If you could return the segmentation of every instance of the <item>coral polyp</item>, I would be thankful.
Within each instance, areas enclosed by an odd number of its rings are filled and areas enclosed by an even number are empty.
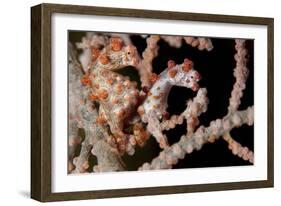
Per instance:
[[[215,67],[212,75],[207,75],[209,65],[201,62],[199,57],[211,55],[211,66],[224,57],[219,57],[216,48],[218,41],[225,41],[212,38],[184,36],[147,35],[141,36],[136,35],[86,32],[73,32],[68,35],[84,35],[81,42],[70,41],[69,46],[69,152],[68,164],[70,173],[101,172],[131,170],[140,170],[184,168],[189,166],[178,166],[185,157],[203,149],[205,144],[214,145],[220,141],[224,142],[226,150],[231,152],[235,157],[240,158],[248,164],[254,164],[254,154],[252,146],[239,143],[232,131],[247,125],[252,128],[254,123],[253,105],[249,105],[240,110],[243,94],[246,88],[246,81],[250,74],[249,65],[249,57],[252,51],[248,52],[246,39],[224,40],[232,43],[233,54],[229,50],[226,55],[234,55],[233,61],[227,62],[230,68],[234,65],[234,78],[226,81],[234,85],[229,94],[224,94],[230,100],[224,114],[210,118],[215,112],[213,101],[219,101],[212,96],[208,97],[208,85],[217,84],[220,78],[212,80],[212,76],[221,75]],[[174,107],[184,98],[183,110],[176,112],[180,108]],[[172,98],[174,89],[180,88],[183,93],[178,92],[176,98]],[[217,90],[210,86],[211,96]],[[131,165],[134,156],[138,157],[135,164]],[[149,157],[145,154],[149,150],[153,150]],[[210,106],[213,112],[207,112]],[[232,165],[240,165],[238,162]],[[217,61],[212,59],[218,57]],[[221,85],[222,90],[225,85]],[[184,128],[179,132],[179,128]],[[146,152],[142,155],[142,150]]]

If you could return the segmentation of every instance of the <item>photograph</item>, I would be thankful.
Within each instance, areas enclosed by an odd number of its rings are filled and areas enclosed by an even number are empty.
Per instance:
[[[195,168],[253,166],[255,164],[254,157],[254,57],[255,40],[251,39],[205,36],[134,33],[125,33],[97,31],[68,30],[67,48],[68,62],[68,146],[68,159],[64,161],[68,168],[67,175],[90,173],[136,171]]]
[[[151,195],[172,194],[215,191],[273,187],[274,183],[274,123],[273,111],[274,89],[273,72],[274,18],[237,15],[169,11],[76,5],[40,4],[31,8],[31,100],[32,109],[31,134],[31,197],[42,202]]]

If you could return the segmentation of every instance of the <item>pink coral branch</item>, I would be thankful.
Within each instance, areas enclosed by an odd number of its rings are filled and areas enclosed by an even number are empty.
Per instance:
[[[193,37],[184,37],[185,42],[193,47],[197,47],[200,50],[204,50],[211,51],[213,49],[213,45],[212,44],[211,39],[207,38],[203,38],[201,37],[197,38]]]
[[[176,125],[184,123],[183,122],[185,118],[187,121],[187,130],[189,135],[188,136],[193,133],[194,128],[198,125],[198,121],[197,117],[201,115],[202,113],[207,111],[207,106],[209,101],[207,97],[207,89],[205,88],[200,88],[197,93],[197,95],[194,99],[187,102],[187,106],[185,110],[179,115],[174,115],[169,119],[165,120],[161,122],[161,129],[164,130],[168,130],[174,128]]]
[[[187,43],[185,44],[191,45],[191,46],[199,49],[200,50],[204,50],[211,51],[213,48],[213,46],[210,38],[206,38],[200,37],[199,38],[193,37],[189,37],[171,36],[163,36],[162,34],[161,38],[168,43],[171,47],[180,48],[182,45],[182,40],[183,40]]]
[[[191,137],[187,138],[185,135],[181,137],[180,141],[166,148],[160,153],[158,157],[154,158],[151,163],[145,163],[138,169],[140,170],[163,169],[168,169],[178,162],[179,159],[184,159],[185,155],[193,152],[193,150],[200,150],[204,144],[208,142],[209,137],[215,136],[217,139],[224,134],[228,132],[235,127],[239,127],[244,124],[248,124],[251,122],[251,118],[253,118],[248,115],[253,113],[251,110],[254,108],[250,107],[246,110],[241,111],[237,111],[232,115],[227,115],[222,119],[218,119],[210,123],[209,127],[200,126]]]
[[[187,126],[189,131],[192,131],[186,136],[182,136],[181,140],[173,145],[164,149],[157,158],[152,160],[151,164],[147,163],[143,164],[144,165],[138,169],[159,169],[170,168],[186,155],[186,153],[191,153],[194,149],[201,150],[202,145],[208,142],[213,142],[223,135],[223,139],[229,143],[229,147],[235,155],[241,156],[244,159],[253,162],[253,152],[246,147],[242,147],[239,143],[232,139],[228,132],[235,127],[239,127],[246,123],[249,125],[253,125],[253,106],[244,111],[237,111],[237,109],[240,104],[240,100],[243,94],[242,91],[246,87],[245,83],[248,75],[248,70],[246,66],[247,59],[246,58],[247,51],[245,48],[245,40],[235,40],[236,43],[235,48],[237,52],[235,55],[236,67],[234,70],[234,76],[237,78],[233,88],[228,109],[228,114],[223,119],[219,119],[211,122],[208,128],[202,126],[193,134],[193,129],[197,126],[198,122],[193,126],[193,122],[189,122],[188,120],[193,120],[192,115],[188,115]],[[181,118],[177,117],[171,126],[174,126],[177,120],[181,120]]]
[[[69,102],[72,104],[69,104],[69,123],[68,152],[68,168],[70,172],[74,169],[73,160],[77,146],[81,143],[81,138],[79,134],[79,128],[82,126],[80,125],[81,119],[78,110],[80,103],[81,98],[84,94],[80,83],[80,79],[82,75],[83,69],[82,71],[81,66],[76,60],[75,54],[76,56],[76,54],[72,47],[72,45],[69,45],[70,51],[69,57],[72,64],[70,64],[69,87]]]
[[[231,97],[229,101],[229,105],[228,109],[230,113],[231,112],[237,110],[239,105],[240,105],[241,99],[243,95],[243,91],[246,87],[246,82],[248,75],[248,70],[246,66],[247,62],[247,51],[245,47],[245,40],[237,39],[236,38],[235,43],[236,43],[235,48],[237,52],[234,57],[236,61],[236,66],[234,70],[234,75],[236,79],[236,81],[233,87],[233,89],[231,93]]]
[[[244,147],[239,143],[232,138],[229,132],[223,135],[223,139],[229,144],[228,147],[232,152],[235,156],[236,155],[244,160],[248,161],[252,163],[254,163],[254,154],[248,147]]]
[[[160,39],[161,38],[157,35],[152,35],[146,39],[147,45],[147,46],[143,53],[142,54],[142,58],[138,65],[135,67],[138,69],[140,76],[141,81],[142,83],[142,87],[146,87],[149,88],[151,87],[151,83],[150,79],[152,74],[153,69],[152,64],[153,59],[158,55],[159,46],[157,44]]]

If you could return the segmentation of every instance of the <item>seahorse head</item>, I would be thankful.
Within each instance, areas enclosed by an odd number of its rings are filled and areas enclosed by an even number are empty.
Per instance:
[[[124,46],[123,41],[118,37],[112,37],[109,44],[102,52],[98,59],[98,64],[104,68],[104,69],[111,70],[117,70],[123,68],[127,66],[136,66],[138,63],[138,55],[136,47],[132,45],[130,45]]]
[[[183,64],[176,65],[172,60],[168,61],[167,75],[169,79],[169,83],[170,81],[173,85],[185,87],[192,89],[193,91],[197,91],[199,88],[198,80],[199,82],[201,78],[201,77],[199,73],[193,67],[193,62],[186,58],[183,63]]]

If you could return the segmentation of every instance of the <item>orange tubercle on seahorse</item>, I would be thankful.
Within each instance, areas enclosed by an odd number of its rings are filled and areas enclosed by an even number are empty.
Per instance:
[[[99,99],[98,95],[93,93],[89,95],[89,99],[92,101],[95,101]]]
[[[104,89],[100,91],[98,95],[99,99],[103,99],[104,100],[108,98],[108,94],[107,90]]]
[[[104,116],[103,115],[99,115],[96,120],[96,123],[100,125],[102,125],[106,123],[106,120]]]
[[[106,80],[107,84],[112,85],[114,81],[113,80],[112,78],[109,78]]]
[[[85,74],[85,76],[84,74],[80,80],[82,85],[85,86],[89,86],[91,82],[91,81],[88,74]]]
[[[118,37],[114,37],[110,38],[110,46],[112,51],[120,51],[122,48],[122,40]]]
[[[99,58],[100,63],[104,65],[108,64],[110,60],[109,59],[109,58],[106,53],[102,54],[101,54]]]
[[[123,90],[123,87],[121,83],[118,83],[115,87],[114,89],[116,93],[121,94]]]

